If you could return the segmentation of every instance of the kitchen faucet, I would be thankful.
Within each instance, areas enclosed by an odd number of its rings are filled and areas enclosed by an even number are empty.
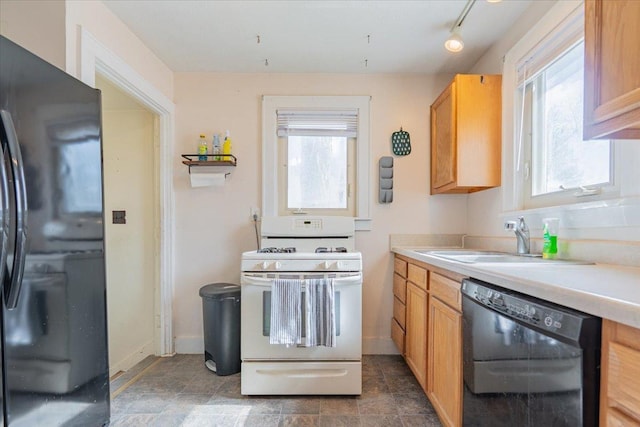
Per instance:
[[[505,230],[510,230],[515,232],[517,239],[517,252],[519,255],[530,254],[530,235],[529,230],[525,222],[524,217],[520,216],[517,221],[509,221],[505,222],[504,226]]]

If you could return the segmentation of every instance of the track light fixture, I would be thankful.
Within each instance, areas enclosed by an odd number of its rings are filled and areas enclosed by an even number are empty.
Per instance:
[[[445,47],[448,51],[456,53],[462,51],[464,47],[464,42],[461,35],[462,24],[468,14],[476,1],[477,0],[468,0],[465,6],[460,14],[452,26],[450,30],[450,34],[449,38],[445,42]],[[497,3],[502,0],[487,0],[487,2],[492,3]]]
[[[445,47],[448,51],[453,52],[459,52],[463,50],[464,44],[463,40],[461,36],[461,27],[464,20],[473,6],[476,0],[468,0],[465,6],[456,20],[450,30],[450,36],[445,42]]]
[[[464,42],[461,36],[460,31],[460,27],[457,27],[452,30],[449,38],[445,42],[445,47],[448,51],[456,53],[462,51],[464,47]]]

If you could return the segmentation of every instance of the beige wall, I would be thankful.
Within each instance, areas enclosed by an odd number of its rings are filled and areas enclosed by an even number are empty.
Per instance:
[[[572,10],[582,5],[577,0],[559,2],[555,1],[535,1],[500,41],[490,48],[472,68],[471,72],[480,73],[503,73],[503,183],[502,187],[470,194],[468,202],[468,220],[466,233],[475,236],[493,236],[513,239],[515,249],[515,238],[513,233],[503,231],[503,223],[506,218],[500,215],[506,210],[503,206],[504,200],[514,178],[512,164],[506,161],[515,154],[513,105],[514,93],[513,85],[506,76],[514,70],[503,69],[503,59],[508,52],[514,48],[523,55],[530,48],[521,46],[530,44],[544,36],[557,22],[561,20]],[[573,242],[567,249],[566,257],[582,257],[582,252],[571,252],[576,244],[587,239],[600,242],[613,241],[628,241],[636,244],[640,239],[640,188],[638,184],[640,180],[640,143],[636,141],[614,141],[614,163],[620,172],[614,179],[620,188],[620,200],[610,203],[610,207],[594,209],[575,209],[571,212],[560,208],[552,214],[545,215],[560,217],[561,221],[559,238]],[[542,239],[542,222],[536,218],[529,223],[532,238]],[[605,258],[594,243],[590,258],[615,263],[617,255]],[[550,28],[540,28],[539,23]],[[618,205],[626,204],[625,210]]]
[[[173,72],[121,21],[99,0],[0,0],[0,34],[10,39],[72,75],[79,77],[78,66],[80,59],[81,28],[87,30],[105,47],[117,56],[169,99],[173,99]]]
[[[0,34],[8,38],[61,69],[65,69],[65,0],[0,0]]]
[[[97,86],[102,90],[103,106],[103,145],[105,216],[106,220],[105,229],[109,347],[109,359],[111,375],[120,370],[127,370],[145,357],[154,353],[154,297],[156,279],[154,275],[156,254],[154,231],[154,193],[153,114],[138,105],[103,79],[97,79]],[[111,224],[112,210],[126,210],[126,224]]]
[[[392,314],[391,259],[388,249],[388,234],[464,233],[504,237],[500,215],[502,211],[502,188],[488,190],[469,195],[429,196],[429,106],[452,76],[402,75],[358,75],[226,74],[173,73],[120,21],[99,0],[57,0],[27,1],[1,0],[0,5],[0,31],[57,65],[77,75],[80,27],[86,29],[102,44],[121,58],[141,76],[176,104],[176,135],[174,147],[175,233],[174,331],[177,352],[199,352],[202,348],[202,314],[198,288],[206,283],[226,281],[238,283],[241,252],[256,248],[254,232],[249,213],[251,207],[261,207],[261,95],[371,95],[371,157],[370,162],[373,230],[357,233],[357,248],[362,251],[365,269],[363,325],[365,351],[381,352],[394,351],[389,339],[389,322]],[[224,187],[193,189],[189,187],[187,168],[181,164],[180,154],[193,152],[198,133],[222,132],[231,130],[238,163]],[[536,1],[504,37],[482,57],[470,72],[502,73],[502,57],[549,9],[556,1]],[[409,157],[395,158],[394,202],[389,205],[377,204],[377,162],[380,156],[390,155],[390,134],[401,126],[411,133],[413,151]],[[632,148],[624,147],[637,155],[625,156],[625,162],[638,161],[638,143]],[[109,296],[109,301],[126,301],[131,295]],[[129,323],[117,328],[131,329]],[[621,177],[630,182],[635,177]],[[130,181],[121,188],[131,188]]]
[[[66,49],[67,55],[66,68],[69,73],[78,76],[78,68],[80,44],[80,28],[84,29],[91,33],[103,46],[116,55],[169,99],[173,99],[173,72],[149,49],[139,40],[137,36],[100,1],[94,0],[66,0]]]
[[[472,68],[469,72],[474,73],[503,74],[503,59],[506,54],[548,11],[557,1],[538,0],[534,2],[500,40],[489,49]],[[502,198],[503,186],[470,194],[468,210],[468,226],[467,233],[472,235],[510,237],[510,235],[504,232],[502,222],[498,215],[502,212]],[[511,100],[503,99],[503,107],[513,105]],[[503,134],[503,144],[507,140],[509,135]],[[504,182],[504,173],[511,173],[503,167],[503,184]],[[507,155],[503,149],[503,156]]]
[[[176,138],[174,161],[176,216],[176,237],[174,327],[177,352],[200,351],[202,344],[202,325],[201,302],[198,292],[201,285],[213,282],[239,282],[240,253],[257,248],[249,208],[261,206],[261,95],[371,95],[371,156],[370,161],[373,231],[357,232],[356,247],[362,251],[364,260],[363,321],[364,349],[386,352],[394,350],[389,338],[392,313],[392,265],[388,245],[389,233],[462,233],[466,228],[466,196],[429,196],[428,178],[429,164],[429,106],[452,76],[402,75],[307,75],[285,74],[216,74],[178,73],[175,78]],[[238,163],[224,187],[189,188],[188,168],[180,163],[180,153],[194,153],[198,134],[204,132],[210,137],[215,132],[222,132],[230,130]],[[412,152],[408,157],[395,157],[394,174],[394,202],[385,206],[377,203],[377,163],[379,158],[391,154],[390,134],[402,127],[411,134]]]
[[[127,103],[106,108],[104,112],[104,140],[106,217],[109,221],[112,209],[127,209],[128,225],[113,226],[107,221],[106,234],[110,348],[110,365],[112,370],[126,369],[145,356],[154,352],[154,266],[157,258],[152,220],[143,213],[154,212],[151,195],[158,193],[153,185],[154,159],[151,143],[153,119],[151,114]],[[77,63],[80,46],[79,29],[83,28],[90,32],[99,42],[123,60],[137,73],[170,99],[173,97],[173,73],[120,21],[98,0],[0,0],[0,32],[17,43],[73,75],[78,75]],[[146,141],[147,146],[138,145],[141,140]]]

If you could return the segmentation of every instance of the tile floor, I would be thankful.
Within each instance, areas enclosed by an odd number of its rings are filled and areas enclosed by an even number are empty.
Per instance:
[[[278,426],[332,427],[369,426],[394,427],[441,426],[433,408],[402,358],[398,356],[363,356],[363,392],[361,396],[246,396],[240,395],[240,374],[222,377],[217,376],[205,368],[202,355],[177,355],[171,358],[148,358],[123,375],[111,381],[112,401],[110,426],[257,426],[261,427]]]

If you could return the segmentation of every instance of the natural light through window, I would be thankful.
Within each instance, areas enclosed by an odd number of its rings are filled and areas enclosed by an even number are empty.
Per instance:
[[[348,185],[347,162],[348,154],[346,137],[316,136],[289,136],[287,143],[287,209],[346,209],[348,205]]]
[[[354,109],[289,109],[277,109],[277,126],[278,148],[280,163],[278,169],[282,171],[279,177],[279,215],[309,213],[327,215],[355,215],[355,206],[353,192],[357,190],[355,183],[355,148],[358,131],[358,111]]]
[[[582,141],[583,119],[583,74],[584,52],[583,43],[579,43],[547,68],[532,82],[534,122],[532,137],[532,196],[606,183],[610,182],[610,143],[606,140]]]
[[[312,215],[346,216],[355,218],[356,230],[369,230],[371,226],[371,201],[369,127],[370,96],[268,96],[263,96],[263,166],[263,216]]]
[[[583,91],[584,69],[584,44],[581,38],[564,40],[559,34],[554,40],[557,44],[552,50],[545,44],[518,68],[520,84],[518,91],[520,97],[517,116],[522,124],[518,141],[523,171],[522,205],[525,209],[574,203],[597,199],[603,193],[613,188],[613,159],[612,143],[608,140],[593,140],[583,141]]]
[[[583,96],[583,78],[584,70],[585,5],[579,2],[556,2],[542,19],[505,54],[503,72],[503,168],[502,219],[509,220],[522,215],[532,231],[532,236],[541,235],[544,218],[560,218],[560,230],[567,236],[600,239],[628,239],[634,232],[638,220],[640,169],[640,145],[634,141],[606,140],[582,140]]]

